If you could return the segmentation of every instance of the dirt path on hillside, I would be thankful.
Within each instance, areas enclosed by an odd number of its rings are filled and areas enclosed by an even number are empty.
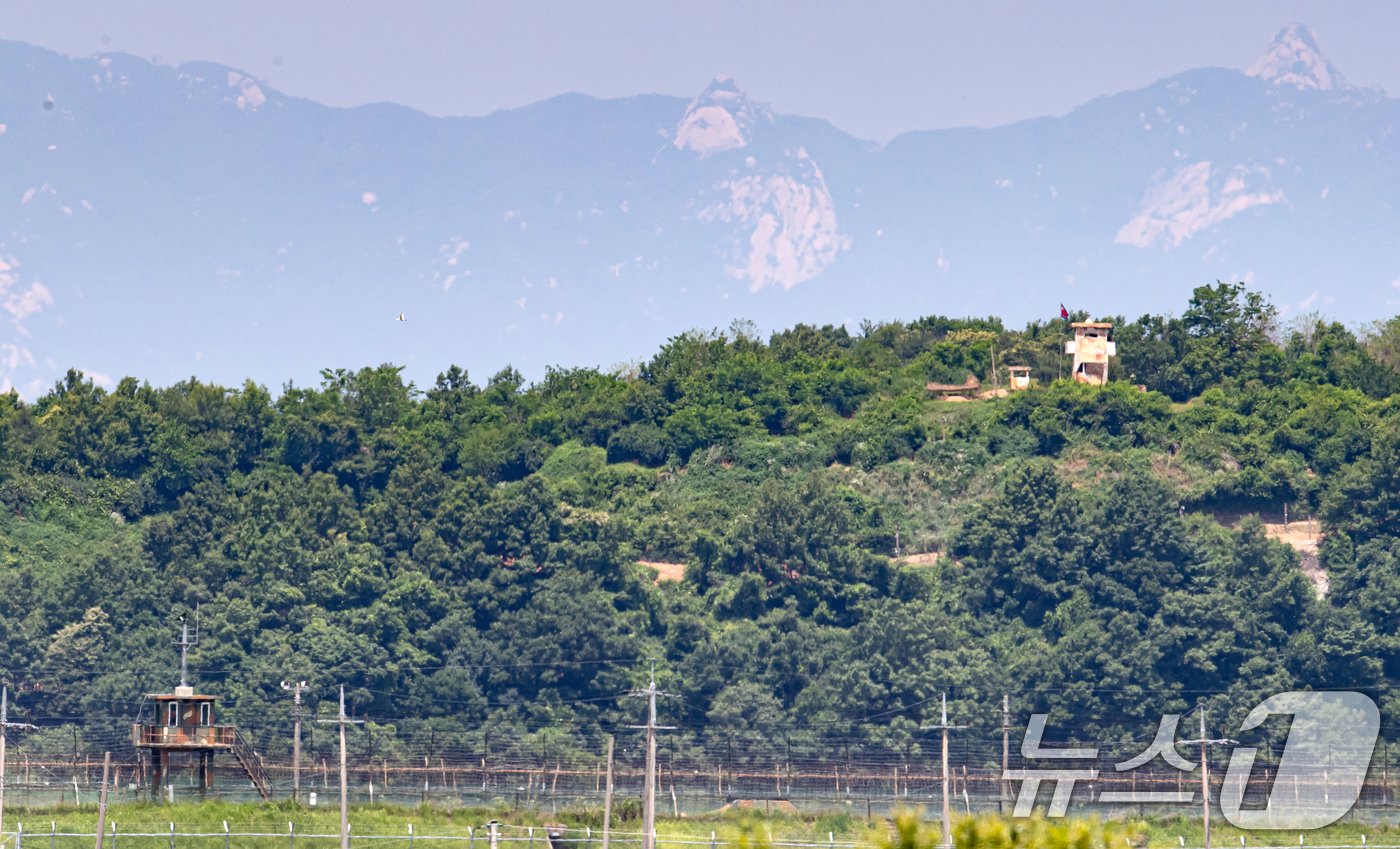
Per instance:
[[[655,583],[660,583],[664,581],[678,581],[683,580],[685,573],[685,564],[656,561],[638,561],[639,564],[656,571]]]
[[[1288,545],[1299,552],[1301,560],[1300,566],[1303,573],[1311,582],[1319,598],[1324,598],[1329,590],[1329,580],[1326,570],[1321,566],[1318,556],[1318,544],[1321,538],[1319,523],[1315,518],[1284,522],[1282,513],[1258,513],[1267,535]],[[1214,518],[1223,525],[1235,528],[1246,514],[1235,512],[1213,511]]]

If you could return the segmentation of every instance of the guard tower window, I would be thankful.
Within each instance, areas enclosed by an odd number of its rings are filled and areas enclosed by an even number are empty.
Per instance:
[[[210,726],[210,705],[207,701],[200,704],[199,719],[199,724],[202,726]]]
[[[167,704],[167,725],[174,728],[180,724],[180,711],[179,702],[173,701]]]

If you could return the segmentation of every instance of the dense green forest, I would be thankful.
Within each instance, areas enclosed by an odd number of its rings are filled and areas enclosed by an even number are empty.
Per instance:
[[[1001,694],[1011,693],[1019,711],[1052,709],[1082,734],[1107,741],[1150,732],[1157,716],[1208,696],[1234,711],[1285,688],[1363,688],[1377,697],[1389,726],[1400,704],[1400,319],[1356,331],[1311,315],[1282,325],[1266,300],[1235,283],[1199,287],[1179,317],[1116,318],[1113,383],[1099,388],[1063,381],[1068,323],[1057,319],[1010,330],[997,319],[924,318],[859,328],[796,326],[761,340],[750,325],[677,336],[646,361],[610,369],[555,368],[531,386],[509,367],[480,384],[453,366],[426,389],[405,383],[397,366],[326,371],[318,388],[219,387],[194,380],[157,388],[128,377],[107,391],[75,372],[33,403],[0,395],[0,669],[22,717],[41,725],[111,726],[175,683],[174,620],[198,609],[203,634],[190,659],[196,681],[225,698],[225,717],[253,726],[287,716],[282,680],[311,679],[324,709],[344,682],[353,712],[377,719],[381,740],[422,732],[467,748],[614,729],[638,721],[638,702],[620,698],[655,666],[678,739],[773,739],[814,750],[845,740],[908,748],[945,689],[957,714],[988,729],[1000,723]],[[1295,521],[1317,520],[1330,590],[1320,599],[1293,549],[1267,535],[1262,521],[1286,509]],[[1034,390],[964,403],[928,397],[924,382],[994,377],[1031,365]],[[686,564],[684,580],[659,582],[642,560]]]

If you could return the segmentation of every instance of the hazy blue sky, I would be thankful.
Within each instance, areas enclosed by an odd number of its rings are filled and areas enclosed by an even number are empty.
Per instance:
[[[1282,25],[1299,20],[1311,26],[1322,51],[1353,84],[1376,85],[1400,94],[1400,4],[1393,2],[1200,2],[862,2],[719,0],[708,2],[446,2],[247,0],[220,3],[146,0],[3,0],[0,4],[0,38],[25,41],[77,56],[118,49],[169,64],[203,58],[244,69],[283,92],[342,106],[387,99],[437,114],[475,115],[526,104],[570,90],[611,98],[649,91],[691,97],[715,74],[731,74],[752,96],[785,113],[823,117],[857,136],[884,140],[902,131],[965,125],[992,125],[1043,114],[1059,114],[1097,95],[1139,87],[1178,71],[1201,66],[1248,67]]]

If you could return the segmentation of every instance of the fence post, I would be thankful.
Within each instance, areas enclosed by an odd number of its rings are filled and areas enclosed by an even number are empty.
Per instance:
[[[175,849],[175,826],[172,820],[170,823],[169,845],[169,849]]]
[[[474,849],[474,841],[475,837],[474,832],[474,827],[468,826],[469,849]]]
[[[499,821],[493,820],[488,823],[489,831],[489,849],[498,849],[499,835]]]
[[[414,835],[413,826],[411,822],[408,825],[408,844],[410,848],[413,846],[414,840]]]
[[[294,824],[290,820],[288,824],[289,828],[289,849],[294,849],[295,839],[294,828]]]
[[[23,824],[21,821],[17,826],[15,849],[22,849],[23,831],[24,833]]]
[[[56,821],[51,820],[51,834],[50,849],[55,849],[56,839]]]
[[[98,818],[96,826],[96,832],[95,845],[96,849],[103,849],[104,837],[104,831],[107,803],[107,781],[109,777],[110,765],[110,751],[104,754],[103,782],[99,790],[100,796]],[[77,783],[75,776],[74,783],[76,795]]]
[[[223,821],[224,841],[224,849],[229,849],[229,828],[228,824],[226,820]]]

